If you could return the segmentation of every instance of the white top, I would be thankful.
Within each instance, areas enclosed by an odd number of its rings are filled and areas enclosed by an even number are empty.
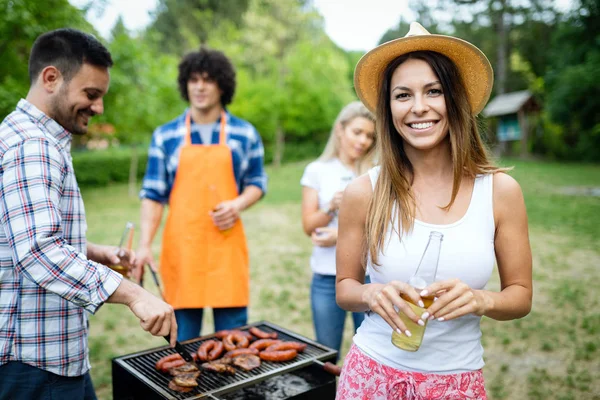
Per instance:
[[[441,247],[436,280],[443,280],[457,278],[475,289],[484,289],[491,275],[495,261],[494,241],[495,225],[493,215],[493,175],[481,175],[476,178],[470,203],[466,213],[459,221],[446,225],[435,225],[416,220],[412,231],[403,235],[402,243],[396,233],[391,231],[391,221],[388,227],[385,252],[379,254],[379,266],[374,270],[372,263],[367,264],[372,283],[385,283],[395,280],[407,282],[415,271],[428,241],[430,232],[434,230],[440,232],[444,235]],[[481,344],[480,317],[471,314],[453,320],[440,322],[436,320],[428,322],[421,347],[415,352],[404,351],[394,346],[391,342],[392,329],[377,313],[369,312],[354,337],[354,343],[365,353],[382,364],[406,371],[448,374],[477,370],[483,367],[483,348]],[[369,175],[374,188],[379,173],[379,167],[369,170]]]
[[[350,181],[356,177],[353,171],[344,166],[338,158],[334,158],[326,161],[314,161],[307,166],[300,181],[301,185],[315,189],[318,193],[319,209],[323,208],[327,208],[335,193],[339,191],[344,190]],[[336,275],[336,247],[326,247],[314,246],[310,261],[312,270],[315,273],[327,275]],[[327,226],[337,228],[338,224],[337,217],[334,217]]]

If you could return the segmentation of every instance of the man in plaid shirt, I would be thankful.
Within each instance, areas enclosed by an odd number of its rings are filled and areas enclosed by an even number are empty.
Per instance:
[[[26,99],[20,100],[15,111],[6,117],[0,127],[0,399],[96,399],[89,375],[87,312],[95,313],[104,302],[126,304],[139,319],[142,328],[154,335],[176,337],[177,328],[172,307],[106,266],[111,265],[131,266],[135,261],[133,253],[86,242],[85,211],[73,169],[70,153],[72,135],[85,135],[90,117],[103,112],[103,98],[109,87],[109,71],[112,61],[109,51],[92,36],[75,30],[61,29],[41,35],[33,45],[29,61],[30,89]]]

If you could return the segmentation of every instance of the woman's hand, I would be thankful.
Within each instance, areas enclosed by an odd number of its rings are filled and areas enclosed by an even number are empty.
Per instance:
[[[400,295],[403,294],[410,299],[416,304],[423,307],[423,303],[419,295],[415,289],[407,283],[399,281],[392,281],[387,284],[368,284],[366,289],[363,293],[363,300],[368,306],[370,310],[378,314],[399,334],[403,333],[410,337],[411,333],[399,317],[397,310],[404,313],[410,319],[423,327],[424,323],[420,318],[422,317],[416,315],[408,304]]]
[[[338,234],[337,228],[324,227],[320,227],[315,229],[311,236],[312,241],[315,246],[324,247],[331,247],[336,245],[337,241],[337,232]]]
[[[467,284],[457,279],[452,279],[433,283],[424,289],[420,294],[422,297],[434,295],[438,298],[433,303],[426,311],[421,318],[424,320],[429,319],[436,319],[439,321],[451,320],[469,314],[474,314],[480,316],[484,315],[488,307],[489,302],[483,291],[470,288]]]
[[[329,204],[329,209],[332,211],[337,211],[339,208],[343,197],[344,191],[339,191],[334,194],[334,195],[332,199]]]

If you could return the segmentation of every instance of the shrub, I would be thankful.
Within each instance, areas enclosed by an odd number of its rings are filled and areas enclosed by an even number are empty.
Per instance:
[[[98,186],[104,186],[110,183],[128,181],[133,154],[135,149],[131,148],[120,148],[114,149],[95,151],[73,151],[73,164],[77,179],[79,185],[83,187]],[[147,160],[147,147],[142,149],[138,147],[137,152],[138,159],[136,176],[138,180],[144,176]]]

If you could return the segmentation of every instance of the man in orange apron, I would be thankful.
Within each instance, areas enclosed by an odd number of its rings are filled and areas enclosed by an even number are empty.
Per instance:
[[[212,307],[216,330],[229,329],[246,324],[249,299],[249,264],[246,240],[240,213],[258,201],[266,191],[266,177],[263,166],[264,150],[260,136],[251,124],[228,113],[225,107],[231,102],[235,89],[235,70],[224,53],[202,48],[185,56],[180,64],[178,82],[181,95],[191,105],[185,112],[174,120],[156,129],[149,150],[148,164],[141,193],[141,234],[134,277],[141,279],[145,263],[157,270],[150,247],[160,224],[165,203],[169,205],[168,217],[164,228],[160,267],[166,301],[174,307],[178,325],[178,340],[185,340],[200,335],[204,307]]]

